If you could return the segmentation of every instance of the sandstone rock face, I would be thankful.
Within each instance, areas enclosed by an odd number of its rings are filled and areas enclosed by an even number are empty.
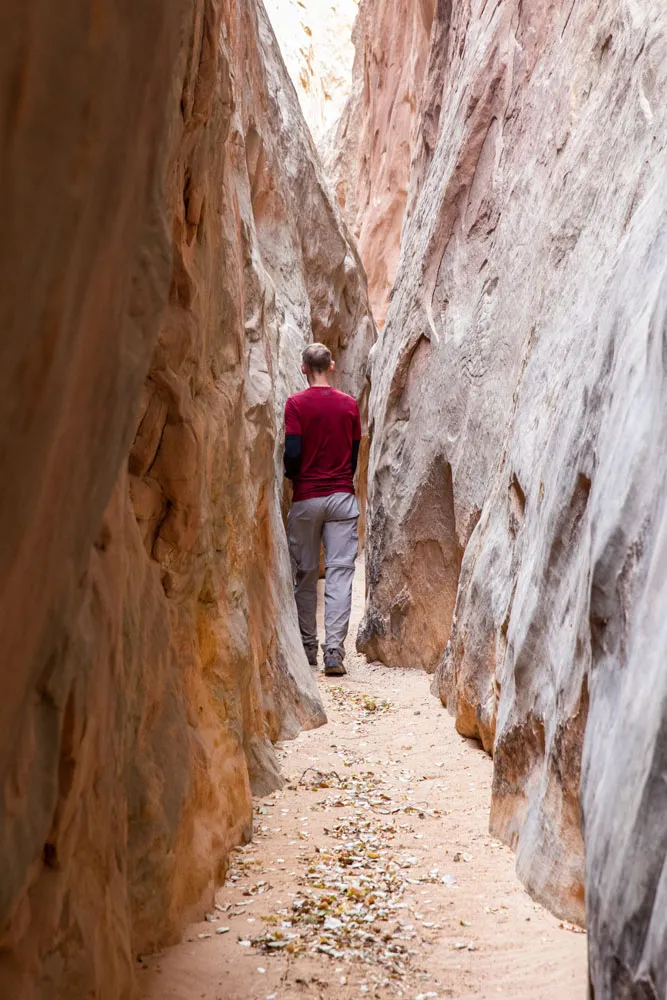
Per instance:
[[[304,115],[317,145],[323,142],[327,133],[339,120],[350,91],[354,50],[352,42],[352,30],[358,10],[358,0],[308,0],[307,4],[299,0],[266,0],[266,7],[290,75],[296,89]]]
[[[480,738],[496,762],[491,828],[518,850],[518,869],[534,895],[568,918],[584,920],[584,882],[591,943],[591,975],[596,999],[665,995],[664,839],[661,820],[666,737],[663,628],[658,609],[663,598],[665,367],[666,117],[662,95],[667,65],[667,15],[659,6],[568,2],[439,7],[434,27],[447,51],[430,55],[429,65],[441,77],[424,81],[425,102],[442,93],[438,145],[415,167],[399,268],[384,334],[373,352],[369,497],[368,610],[360,636],[361,648],[389,663],[437,668],[434,685],[464,734]]]
[[[423,147],[434,128],[421,119],[419,112],[424,74],[429,54],[429,41],[436,0],[361,0],[353,35],[355,51],[351,94],[335,131],[328,139],[325,151],[327,169],[349,225],[358,241],[359,251],[367,273],[374,316],[379,327],[383,326],[398,264],[401,229],[406,208],[413,153],[418,143],[420,164],[427,152]],[[433,117],[434,102],[423,103],[424,114]],[[434,54],[442,50],[436,45]]]
[[[0,993],[3,997],[120,1000],[132,997],[137,954],[175,938],[189,910],[209,898],[232,846],[252,831],[250,787],[271,788],[281,781],[270,742],[325,721],[320,698],[300,647],[281,512],[282,478],[276,471],[283,397],[300,385],[298,354],[313,332],[332,346],[340,363],[341,386],[365,401],[365,356],[374,335],[363,272],[326,187],[264,11],[250,0],[115,3],[59,3],[57,16],[28,1],[0,14],[3,78],[3,199],[0,465],[4,484],[0,497],[0,634],[4,656],[0,737]]]

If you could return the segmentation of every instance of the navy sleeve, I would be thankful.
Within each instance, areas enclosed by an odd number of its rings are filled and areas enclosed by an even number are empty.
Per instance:
[[[356,472],[357,467],[360,442],[359,440],[353,440],[352,444],[351,461],[352,475],[354,476]]]
[[[284,457],[284,465],[286,477],[292,480],[298,475],[301,463],[302,445],[302,439],[301,435],[293,434],[286,434]]]

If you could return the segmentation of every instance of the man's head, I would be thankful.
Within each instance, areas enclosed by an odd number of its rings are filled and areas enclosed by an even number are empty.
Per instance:
[[[324,344],[318,343],[313,343],[306,348],[302,354],[302,371],[306,376],[310,384],[327,384],[327,375],[335,370],[335,362],[333,362],[331,352]]]

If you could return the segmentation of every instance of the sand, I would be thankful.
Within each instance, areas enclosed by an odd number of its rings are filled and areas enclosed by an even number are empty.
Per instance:
[[[454,998],[484,1000],[501,995],[516,1000],[585,1000],[587,979],[585,935],[559,921],[530,899],[515,876],[513,854],[488,834],[492,763],[480,747],[456,734],[452,718],[429,692],[429,678],[420,671],[388,669],[355,654],[353,638],[363,609],[363,572],[357,575],[347,660],[348,676],[342,679],[320,678],[330,724],[279,748],[287,787],[255,803],[255,840],[233,856],[229,876],[208,919],[189,927],[181,944],[142,961],[141,983],[144,1000],[324,1000],[363,997]],[[370,884],[382,889],[385,872],[391,872],[395,891],[384,897],[367,888]],[[269,935],[280,943],[270,953],[249,941]],[[304,917],[304,907],[316,910],[318,901],[332,931],[321,926],[322,916]],[[350,940],[363,951],[366,961],[344,944]],[[318,943],[331,953],[312,951]]]

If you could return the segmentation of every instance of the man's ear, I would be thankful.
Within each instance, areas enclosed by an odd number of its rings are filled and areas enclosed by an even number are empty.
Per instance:
[[[329,369],[329,370],[332,374],[335,371],[336,365],[335,361],[332,360]]]
[[[301,366],[301,370],[304,375],[307,375],[307,370],[305,365],[303,363]]]

